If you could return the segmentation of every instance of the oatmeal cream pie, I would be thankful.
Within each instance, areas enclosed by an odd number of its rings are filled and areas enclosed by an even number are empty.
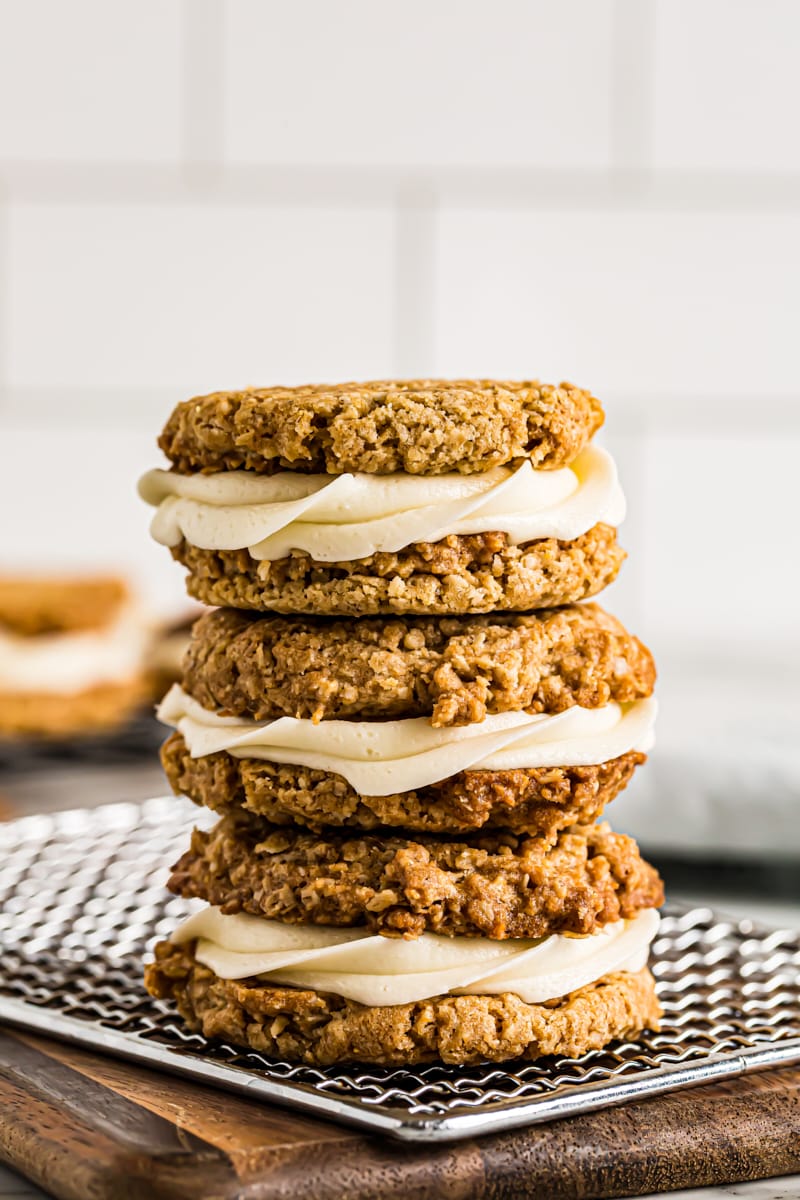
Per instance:
[[[626,784],[651,745],[656,703],[651,697],[656,670],[648,649],[598,606],[588,604],[524,615],[346,620],[293,618],[220,610],[204,615],[193,629],[181,684],[166,695],[158,715],[176,731],[163,747],[162,760],[172,789],[218,812],[245,809],[278,824],[297,824],[318,830],[331,825],[366,830],[387,826],[428,833],[462,834],[499,827],[552,839],[569,825],[590,823]]]
[[[174,870],[172,890],[211,902],[155,948],[155,960],[146,969],[146,986],[155,997],[173,1000],[191,1029],[289,1060],[322,1066],[353,1061],[402,1066],[436,1060],[457,1064],[561,1054],[576,1056],[659,1025],[660,1009],[646,959],[657,929],[662,890],[656,872],[640,859],[634,843],[601,825],[562,834],[556,846],[507,837],[458,844],[432,839],[372,838],[324,840],[270,828],[257,818],[225,818],[209,835],[195,831],[192,847]]]
[[[453,1064],[537,1058],[553,1054],[576,1056],[659,1025],[660,1009],[646,961],[659,918],[651,909],[617,921],[588,937],[553,936],[505,941],[424,934],[416,939],[386,939],[367,930],[294,926],[207,908],[189,918],[170,940],[156,945],[154,962],[146,968],[146,986],[155,997],[173,1000],[191,1028],[285,1060],[323,1066],[353,1061],[402,1066],[438,1060]]]
[[[612,458],[589,441],[604,419],[598,400],[572,385],[478,381],[409,381],[214,393],[177,406],[159,441],[173,469],[149,471],[140,482],[140,495],[157,509],[150,531],[188,570],[188,592],[205,603],[253,610],[334,615],[481,613],[496,610],[520,611],[575,602],[597,593],[615,578],[624,556],[614,529],[624,516],[624,502]]]
[[[54,577],[14,575],[0,578],[0,737],[36,736],[56,738],[108,730],[123,724],[149,697],[144,662],[149,630],[123,579],[116,577]]]

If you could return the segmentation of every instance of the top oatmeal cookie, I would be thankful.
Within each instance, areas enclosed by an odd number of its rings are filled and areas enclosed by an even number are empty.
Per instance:
[[[266,475],[288,469],[301,472],[437,475],[449,472],[475,474],[526,456],[537,469],[556,469],[571,462],[605,420],[600,402],[587,391],[568,383],[553,385],[535,381],[445,380],[413,380],[245,389],[200,396],[176,405],[158,441],[161,448],[176,470],[183,473],[245,469]]]

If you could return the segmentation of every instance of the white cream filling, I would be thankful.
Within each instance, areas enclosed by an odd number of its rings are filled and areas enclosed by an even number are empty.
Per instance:
[[[125,682],[141,670],[151,632],[136,608],[128,608],[109,626],[99,629],[24,637],[0,630],[0,687],[6,690],[27,693],[39,692],[69,694],[105,683]]]
[[[184,475],[158,469],[147,472],[139,482],[139,495],[157,510],[150,527],[153,538],[165,546],[176,546],[183,538],[194,547],[210,550],[248,550],[252,558],[274,560],[302,551],[322,562],[358,560],[379,552],[396,552],[416,542],[435,542],[448,535],[502,531],[514,545],[541,538],[576,539],[600,521],[616,526],[625,518],[625,504],[613,459],[604,449],[590,445],[566,468],[550,471],[534,470],[527,459],[515,469],[501,466],[477,475],[450,474],[439,476],[344,474],[336,476],[285,472],[266,477],[245,471]]]
[[[507,770],[523,768],[597,765],[633,750],[647,751],[652,745],[657,703],[652,697],[624,705],[613,703],[592,710],[575,706],[557,714],[529,714],[518,711],[487,716],[482,722],[460,727],[433,728],[427,718],[380,721],[313,720],[285,717],[265,722],[222,717],[202,707],[176,684],[168,691],[157,712],[160,721],[180,731],[193,758],[225,750],[236,758],[251,757],[340,774],[362,795],[383,796],[427,786],[467,769]]]
[[[225,980],[258,977],[268,982],[331,993],[371,1006],[406,1004],[445,994],[515,994],[528,1004],[557,999],[614,971],[638,971],[646,964],[649,948],[659,926],[658,912],[645,909],[632,920],[615,922],[586,937],[555,935],[541,939],[496,940],[424,934],[409,940],[375,936],[364,930],[291,925],[243,914],[227,916],[209,906],[189,918],[172,936],[172,942],[183,943],[197,939],[195,957]]]

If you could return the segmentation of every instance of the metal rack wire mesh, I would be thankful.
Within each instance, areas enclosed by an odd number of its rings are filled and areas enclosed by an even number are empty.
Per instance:
[[[353,1066],[320,1070],[281,1062],[222,1043],[210,1044],[185,1029],[168,1005],[151,1000],[141,985],[141,964],[155,940],[168,934],[192,906],[164,891],[165,866],[183,850],[189,830],[202,814],[187,802],[164,797],[140,805],[122,804],[23,819],[0,827],[0,1018],[223,1086],[408,1139],[447,1140],[566,1115],[772,1065],[800,1060],[800,934],[723,919],[707,908],[667,908],[655,946],[653,967],[666,1015],[660,1032],[575,1059],[553,1058],[529,1064],[484,1064],[463,1068],[434,1065],[411,1070]]]
[[[63,738],[22,737],[0,738],[0,770],[12,772],[20,772],[72,765],[96,765],[123,764],[141,760],[146,754],[151,756],[164,739],[164,729],[149,710],[134,714],[121,728],[99,733]]]

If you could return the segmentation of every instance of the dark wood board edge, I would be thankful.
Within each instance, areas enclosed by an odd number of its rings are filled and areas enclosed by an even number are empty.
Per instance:
[[[741,1181],[800,1172],[800,1068],[766,1072],[540,1126],[447,1146],[413,1147],[378,1138],[43,1039],[10,1031],[0,1034],[0,1158],[63,1200],[200,1200],[419,1200],[587,1200]]]

